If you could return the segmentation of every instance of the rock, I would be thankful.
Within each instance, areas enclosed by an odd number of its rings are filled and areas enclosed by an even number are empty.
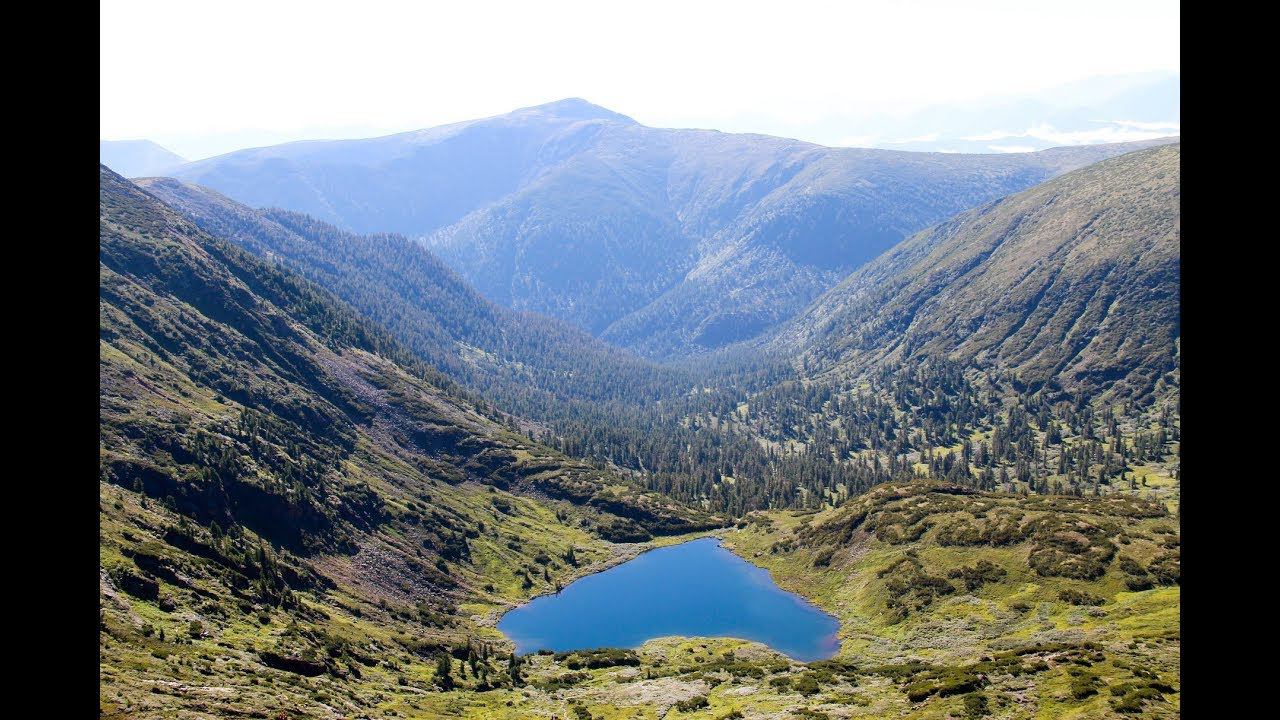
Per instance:
[[[259,656],[263,664],[272,668],[310,677],[318,676],[326,672],[326,667],[323,663],[294,656],[285,656],[269,651],[260,651]]]

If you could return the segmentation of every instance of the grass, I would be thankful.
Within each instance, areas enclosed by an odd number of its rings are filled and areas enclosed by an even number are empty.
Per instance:
[[[554,560],[573,545],[580,566],[549,562],[560,582],[644,550],[706,534],[698,533],[637,545],[610,545],[557,518],[556,509],[519,496],[503,497],[521,512],[496,518],[487,488],[463,486],[433,491],[448,507],[486,521],[486,531],[472,543],[471,565],[452,569],[470,590],[446,626],[427,629],[371,602],[364,588],[341,586],[319,595],[304,594],[301,602],[328,615],[302,624],[351,643],[374,660],[355,677],[305,677],[263,667],[255,652],[284,642],[299,614],[266,607],[267,624],[259,623],[259,611],[221,615],[204,612],[196,594],[162,582],[161,595],[179,598],[171,613],[139,598],[104,597],[102,704],[104,717],[164,717],[179,709],[192,717],[284,711],[297,717],[518,718],[526,717],[661,718],[795,717],[802,718],[1131,717],[1123,708],[1138,708],[1140,716],[1178,716],[1180,589],[1174,584],[1131,593],[1117,561],[1093,580],[1039,575],[1029,564],[1031,540],[999,546],[941,545],[935,538],[946,522],[973,517],[970,498],[939,516],[917,540],[888,543],[862,527],[847,544],[806,546],[800,541],[847,514],[845,509],[807,513],[767,512],[724,534],[726,547],[768,570],[778,585],[805,596],[841,620],[839,662],[848,662],[849,672],[794,662],[756,643],[733,639],[659,638],[637,650],[638,665],[588,666],[570,656],[527,655],[522,686],[477,691],[471,672],[459,679],[464,688],[441,692],[435,686],[435,657],[415,654],[409,638],[446,644],[469,638],[502,647],[506,641],[490,626],[500,610],[541,589],[520,589],[514,575],[541,551]],[[155,540],[154,533],[174,517],[154,503],[144,510],[130,491],[102,485],[103,539],[99,552],[105,569],[128,566],[127,551],[160,545],[195,572],[197,560]],[[960,577],[948,579],[956,589],[898,618],[889,608],[890,591],[881,571],[906,558],[930,576],[945,578],[956,568],[983,568],[983,582],[969,592]],[[1150,517],[1117,525],[1129,539],[1117,552],[1144,566],[1165,550],[1169,517]],[[1102,501],[1087,501],[1061,516],[1103,525],[1117,518]],[[1062,593],[1084,593],[1104,600],[1100,606],[1071,604]],[[193,619],[201,622],[208,635],[188,641],[186,628]],[[997,506],[1023,502],[1014,496],[996,496]],[[869,508],[902,501],[871,498]],[[828,551],[830,564],[814,566],[813,560]],[[519,539],[519,551],[506,546],[509,538]]]

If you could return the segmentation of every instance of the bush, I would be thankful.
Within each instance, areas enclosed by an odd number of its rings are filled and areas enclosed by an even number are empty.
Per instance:
[[[960,519],[941,527],[937,535],[938,543],[945,546],[977,546],[982,545],[1005,546],[1021,542],[1026,539],[1026,531],[1022,525],[1023,515],[1019,510],[1001,509],[993,512],[991,516],[981,521]]]
[[[1077,700],[1082,700],[1098,693],[1097,689],[1100,682],[1097,676],[1089,672],[1073,672],[1073,678],[1070,685],[1070,695]]]
[[[1117,560],[1117,567],[1123,572],[1132,575],[1145,575],[1147,571],[1137,560],[1129,556],[1120,556]]]
[[[1172,687],[1159,683],[1124,683],[1111,688],[1111,693],[1119,698],[1112,703],[1112,708],[1121,713],[1142,713],[1144,703],[1148,701],[1165,701],[1164,692],[1174,692]]]
[[[1165,585],[1171,585],[1180,584],[1180,550],[1164,551],[1156,556],[1149,565],[1148,571],[1158,584]]]
[[[1052,515],[1037,519],[1033,524],[1033,544],[1028,560],[1028,566],[1042,576],[1056,576],[1090,580],[1103,575],[1118,549],[1108,538],[1117,529],[1101,526],[1069,516]]]
[[[573,686],[590,679],[590,674],[583,672],[570,672],[546,679],[534,681],[532,685],[537,688],[544,691],[551,692]]]
[[[557,662],[563,662],[570,670],[593,669],[621,666],[637,666],[641,663],[638,655],[632,650],[612,648],[601,648],[599,649],[556,653],[554,657]]]
[[[1059,591],[1059,599],[1072,605],[1083,606],[1099,606],[1105,603],[1105,598],[1072,588]]]
[[[973,693],[963,697],[965,716],[968,718],[978,718],[990,714],[989,702],[987,697],[980,693]]]
[[[1007,571],[991,562],[986,560],[979,560],[974,567],[964,567],[953,569],[948,573],[948,577],[961,580],[967,591],[972,592],[978,589],[985,583],[994,583],[999,581],[1007,575]]]
[[[675,703],[675,708],[681,712],[688,712],[704,708],[709,706],[709,701],[706,695],[701,695],[686,700],[682,700]]]
[[[934,599],[954,593],[956,589],[945,579],[927,574],[918,558],[909,554],[876,574],[881,578],[887,578],[885,586],[889,596],[886,604],[898,620],[903,620],[912,612],[916,612],[930,605]]]
[[[811,696],[820,692],[820,685],[817,677],[811,674],[807,673],[793,679],[791,686],[794,690],[805,696]]]

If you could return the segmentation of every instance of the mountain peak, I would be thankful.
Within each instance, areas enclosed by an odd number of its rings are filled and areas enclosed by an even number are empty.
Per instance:
[[[635,124],[635,120],[629,117],[592,103],[582,98],[573,97],[517,110],[517,113],[533,112],[566,119],[587,120],[596,119],[617,121]]]

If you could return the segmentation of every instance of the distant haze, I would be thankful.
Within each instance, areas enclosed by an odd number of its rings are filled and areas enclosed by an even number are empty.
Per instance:
[[[974,3],[656,2],[637,5],[578,2],[362,3],[357,14],[346,4],[226,1],[212,11],[195,5],[129,0],[104,0],[101,5],[101,140],[151,140],[187,158],[198,159],[237,149],[305,139],[369,137],[492,115],[565,97],[583,97],[655,127],[692,127],[771,134],[829,145],[966,152],[1010,152],[1056,146],[1133,140],[1179,134],[1179,11],[1177,2]]]
[[[162,174],[186,162],[185,159],[148,140],[124,141],[105,141],[100,141],[100,162],[126,177],[135,177]]]

